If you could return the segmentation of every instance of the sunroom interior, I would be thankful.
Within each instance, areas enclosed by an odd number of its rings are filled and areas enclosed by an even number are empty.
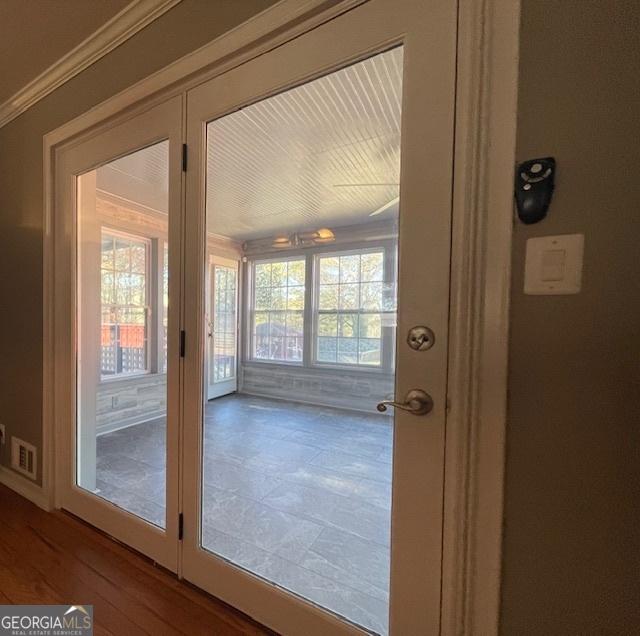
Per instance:
[[[206,161],[205,334],[201,545],[209,551],[378,633],[387,631],[393,418],[376,410],[377,402],[393,397],[399,195],[402,49],[396,48],[226,115],[208,123]],[[168,310],[168,282],[169,144],[165,140],[81,175],[78,190],[82,386],[79,391],[80,438],[78,484],[117,506],[161,528],[165,527],[167,363]]]

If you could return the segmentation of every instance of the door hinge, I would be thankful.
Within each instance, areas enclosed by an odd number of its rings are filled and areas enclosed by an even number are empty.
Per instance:
[[[183,144],[182,147],[182,171],[185,172],[187,171],[187,144]]]
[[[180,330],[180,357],[183,358],[185,357],[186,341],[186,334],[184,330]]]
[[[184,528],[184,518],[183,513],[179,513],[178,526],[178,540],[182,541],[183,540]]]

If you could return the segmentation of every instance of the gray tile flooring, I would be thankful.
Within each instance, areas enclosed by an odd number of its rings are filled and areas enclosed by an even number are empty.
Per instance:
[[[203,547],[374,632],[387,633],[391,483],[392,428],[389,417],[233,394],[210,402],[206,406],[203,482]],[[165,420],[156,420],[101,436],[98,440],[97,483],[100,495],[158,525],[164,525],[164,492]]]

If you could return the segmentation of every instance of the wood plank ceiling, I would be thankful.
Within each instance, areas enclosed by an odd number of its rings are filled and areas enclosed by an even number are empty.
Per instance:
[[[402,48],[398,47],[248,106],[208,124],[207,129],[207,225],[209,231],[238,240],[247,240],[327,227],[332,228],[369,222],[371,213],[388,204],[393,204],[374,218],[380,220],[396,216],[399,190],[402,71]],[[110,163],[108,168],[152,185],[158,192],[167,191],[167,148],[163,143]],[[133,193],[113,192],[130,200]]]

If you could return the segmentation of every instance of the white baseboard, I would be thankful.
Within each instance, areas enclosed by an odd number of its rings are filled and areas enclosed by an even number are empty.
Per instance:
[[[1,465],[0,467],[0,483],[24,497],[45,511],[50,511],[51,509],[49,498],[44,489],[31,481],[23,477],[14,471]]]

